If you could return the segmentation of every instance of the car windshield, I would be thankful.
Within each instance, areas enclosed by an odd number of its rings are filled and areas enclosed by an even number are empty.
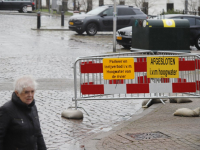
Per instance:
[[[87,14],[92,15],[97,15],[106,9],[108,8],[106,7],[99,7],[97,8],[92,10],[87,13]]]

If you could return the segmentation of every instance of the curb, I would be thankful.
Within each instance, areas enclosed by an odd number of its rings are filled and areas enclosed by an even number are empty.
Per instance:
[[[67,28],[63,27],[42,27],[39,29],[35,28],[31,28],[31,30],[45,31],[72,31]]]
[[[21,16],[19,15],[24,16],[22,15],[27,16],[37,16],[37,12],[33,12],[21,13],[14,11],[0,11],[0,14],[11,15],[17,15]],[[60,14],[53,14],[46,12],[41,12],[41,15],[48,16],[57,16],[57,17],[62,15]],[[64,18],[68,18],[72,15],[65,15]]]

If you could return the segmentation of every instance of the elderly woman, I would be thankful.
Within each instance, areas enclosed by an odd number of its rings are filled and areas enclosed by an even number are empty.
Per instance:
[[[11,100],[6,103],[1,107],[0,108],[0,150],[46,150],[46,147],[41,130],[39,121],[37,107],[36,109],[35,103],[34,96],[37,84],[35,80],[30,76],[22,76],[15,81],[14,86],[14,92],[13,92]]]

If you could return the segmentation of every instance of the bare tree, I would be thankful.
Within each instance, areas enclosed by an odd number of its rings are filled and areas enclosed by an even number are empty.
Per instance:
[[[87,9],[87,0],[80,0],[78,1],[79,3],[80,10],[82,8],[86,13]]]
[[[198,8],[197,8],[197,0],[188,0],[188,4],[187,4],[188,8],[187,9],[190,12],[194,12],[197,11]],[[183,4],[185,4],[186,2],[185,0],[182,0]],[[185,9],[186,9],[186,8]]]
[[[133,4],[138,7],[141,8],[142,8],[144,3],[148,3],[148,8],[152,8],[151,7],[155,6],[155,5],[158,0],[133,0]]]
[[[188,11],[194,11],[192,12],[196,11],[197,7],[197,1],[195,0],[188,0]]]
[[[79,9],[80,8],[86,12],[87,12],[93,9],[93,5],[92,1],[94,0],[77,0],[79,5]]]
[[[148,13],[149,8],[150,8],[156,5],[156,3],[160,0],[132,0],[133,5],[134,5],[139,8],[140,8],[145,12],[146,12],[147,15]]]

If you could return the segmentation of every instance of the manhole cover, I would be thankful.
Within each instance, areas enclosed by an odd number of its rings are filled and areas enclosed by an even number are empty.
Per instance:
[[[170,136],[164,134],[158,131],[154,132],[144,133],[137,133],[131,134],[133,133],[129,133],[125,134],[137,140],[145,140],[150,139],[165,138],[169,138]]]

